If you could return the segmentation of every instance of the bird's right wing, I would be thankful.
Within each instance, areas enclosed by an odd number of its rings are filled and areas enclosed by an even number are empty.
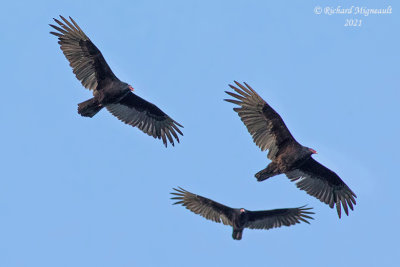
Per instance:
[[[183,135],[181,131],[178,127],[184,127],[171,118],[155,105],[147,101],[131,92],[129,92],[117,103],[106,105],[107,110],[123,122],[132,126],[137,127],[145,133],[155,138],[162,139],[165,146],[167,146],[167,139],[174,147],[174,141],[173,136],[179,144],[178,134]]]
[[[226,99],[224,100],[238,105],[241,107],[234,108],[247,128],[253,139],[256,145],[260,147],[262,151],[269,149],[268,158],[272,160],[276,157],[280,147],[286,142],[295,142],[297,143],[286,126],[280,115],[261,98],[250,86],[245,83],[246,87],[235,81],[236,84],[240,89],[232,85],[228,85],[238,93],[237,94],[230,92],[225,92],[236,99]]]
[[[216,222],[220,223],[222,221],[223,224],[232,226],[232,217],[233,209],[212,200],[189,192],[179,187],[178,189],[174,188],[175,192],[170,193],[177,196],[170,199],[179,200],[172,204],[181,204],[191,211],[202,216],[207,219]]]
[[[298,168],[292,171],[286,173],[287,177],[292,181],[296,181],[296,186],[302,190],[305,190],[308,194],[317,198],[321,201],[327,204],[332,208],[336,205],[338,216],[341,217],[341,205],[342,205],[347,216],[348,214],[348,206],[353,211],[353,204],[356,205],[356,195],[342,180],[337,174],[324,166],[310,157],[307,161]]]
[[[99,50],[91,41],[80,28],[74,20],[70,17],[71,22],[61,16],[62,22],[56,19],[53,20],[61,27],[49,24],[49,25],[59,32],[49,32],[58,37],[59,41],[60,47],[71,66],[76,77],[82,84],[86,88],[90,90],[95,90],[100,83],[102,85],[113,80],[118,80],[110,68]]]
[[[245,227],[252,229],[268,229],[281,227],[282,225],[287,226],[293,225],[299,223],[302,221],[308,223],[307,219],[314,219],[308,215],[315,213],[308,211],[313,208],[306,208],[304,206],[299,208],[277,209],[273,210],[257,211],[248,211],[249,217],[248,221]]]

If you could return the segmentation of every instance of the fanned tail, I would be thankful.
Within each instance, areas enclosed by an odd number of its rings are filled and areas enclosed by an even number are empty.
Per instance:
[[[100,111],[103,107],[102,105],[97,102],[94,98],[92,98],[88,100],[78,104],[78,112],[81,116],[88,117],[92,117]]]

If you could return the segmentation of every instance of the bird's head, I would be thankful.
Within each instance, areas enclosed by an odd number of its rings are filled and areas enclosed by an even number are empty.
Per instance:
[[[134,89],[131,85],[128,85],[128,87],[133,93]]]
[[[317,151],[311,148],[306,148],[313,154],[317,154]]]
[[[244,207],[243,209],[242,207],[240,210],[240,213],[244,213],[245,211]]]

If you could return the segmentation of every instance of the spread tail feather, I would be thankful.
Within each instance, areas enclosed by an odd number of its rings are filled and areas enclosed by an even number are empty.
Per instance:
[[[242,238],[243,229],[233,229],[233,231],[232,236],[234,240],[241,240]]]
[[[94,98],[92,98],[88,100],[78,104],[78,112],[81,116],[88,117],[92,117],[100,111],[103,107],[102,105],[97,102]]]
[[[255,174],[255,176],[259,182],[263,181],[269,178],[279,174],[281,173],[278,169],[276,164],[273,162],[271,162],[266,168],[262,170]]]

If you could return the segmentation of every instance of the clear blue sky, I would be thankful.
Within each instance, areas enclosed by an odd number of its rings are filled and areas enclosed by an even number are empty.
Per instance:
[[[252,266],[396,266],[399,249],[399,186],[400,86],[399,49],[400,7],[396,1],[304,1],[288,4],[281,1],[172,1],[4,1],[0,10],[1,61],[0,152],[0,267],[177,266]],[[337,172],[358,197],[355,211],[339,220],[336,211],[300,190],[283,175],[258,183],[253,175],[268,164],[267,155],[258,149],[230,104],[223,101],[228,86],[233,80],[246,81],[279,112],[298,141],[318,151],[314,158]],[[74,76],[48,25],[59,14],[73,17],[100,50],[117,76],[135,87],[137,94],[156,104],[185,127],[181,144],[165,149],[162,143],[119,121],[105,110],[91,119],[77,115],[77,104],[91,97]],[[295,207],[307,204],[315,209],[315,220],[309,225],[304,224],[266,231],[245,229],[242,241],[234,241],[231,236],[231,228],[208,221],[179,206],[172,206],[169,193],[176,185],[230,206],[253,210]],[[373,8],[393,7],[393,14],[362,17],[363,25],[359,28],[344,27],[346,15],[314,15],[314,6],[358,5]]]

